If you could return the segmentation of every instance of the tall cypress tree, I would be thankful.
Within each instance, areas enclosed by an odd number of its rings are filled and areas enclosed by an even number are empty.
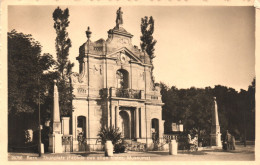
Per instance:
[[[69,25],[69,11],[67,7],[64,11],[58,7],[54,10],[53,14],[54,26],[57,35],[55,44],[57,57],[57,68],[59,75],[58,82],[59,94],[61,113],[61,115],[66,116],[71,114],[72,110],[72,99],[73,99],[71,83],[69,77],[72,72],[72,66],[73,68],[74,64],[73,62],[72,64],[68,58],[69,54],[69,50],[71,46],[71,41],[68,36],[67,28]]]
[[[142,34],[140,38],[141,40],[141,44],[140,44],[142,51],[146,51],[146,52],[149,56],[151,61],[152,67],[151,75],[153,83],[154,84],[153,70],[154,68],[152,59],[155,58],[154,51],[155,50],[154,47],[157,41],[153,38],[154,26],[154,20],[152,16],[150,16],[149,20],[147,16],[146,15],[145,17],[141,19],[141,32]]]

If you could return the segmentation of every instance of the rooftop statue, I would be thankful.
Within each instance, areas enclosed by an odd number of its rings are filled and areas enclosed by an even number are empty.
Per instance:
[[[121,11],[121,7],[120,6],[116,13],[117,14],[116,21],[116,25],[118,28],[120,24],[121,26],[123,23],[123,16],[122,18],[123,12]]]

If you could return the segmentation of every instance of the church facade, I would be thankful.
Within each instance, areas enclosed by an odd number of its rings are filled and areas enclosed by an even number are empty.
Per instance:
[[[152,77],[152,66],[150,57],[146,53],[141,51],[137,46],[132,45],[132,39],[133,35],[126,31],[123,27],[123,21],[121,8],[117,12],[116,26],[108,31],[108,37],[106,40],[102,39],[95,41],[91,41],[91,32],[89,28],[86,32],[87,40],[79,49],[79,55],[77,59],[79,63],[79,73],[73,73],[71,80],[75,97],[72,102],[74,108],[71,120],[71,130],[73,141],[73,151],[80,151],[79,142],[79,134],[84,138],[90,150],[100,150],[102,147],[97,139],[97,135],[102,127],[114,127],[118,128],[122,134],[123,138],[147,144],[148,148],[152,143],[152,133],[156,133],[159,138],[163,138],[164,128],[164,122],[162,119],[162,104],[160,90],[159,86],[154,85]]]

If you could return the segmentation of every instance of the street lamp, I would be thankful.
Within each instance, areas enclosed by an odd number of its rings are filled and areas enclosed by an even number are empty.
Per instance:
[[[39,132],[38,147],[39,157],[41,157],[41,129],[40,114],[40,87],[39,76],[38,78],[38,120],[39,124],[38,122]]]
[[[38,123],[39,131],[38,129],[39,133],[38,142],[38,147],[39,157],[41,157],[41,149],[42,151],[41,144],[42,140],[41,139],[41,117],[40,115],[41,111],[40,106],[41,102],[40,104],[40,77],[38,77]],[[48,89],[46,85],[44,95],[47,96],[48,94]]]

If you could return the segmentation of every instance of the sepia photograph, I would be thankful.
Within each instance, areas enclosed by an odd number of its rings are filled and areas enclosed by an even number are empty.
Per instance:
[[[6,6],[6,30],[7,43],[1,46],[7,48],[7,113],[7,148],[1,149],[7,151],[7,161],[165,161],[255,161],[256,117],[255,89],[256,85],[256,37],[256,13],[258,9],[252,5],[234,5],[230,6],[218,5],[148,5],[107,4],[83,5],[58,3],[40,5],[36,2],[32,4],[12,4]]]

